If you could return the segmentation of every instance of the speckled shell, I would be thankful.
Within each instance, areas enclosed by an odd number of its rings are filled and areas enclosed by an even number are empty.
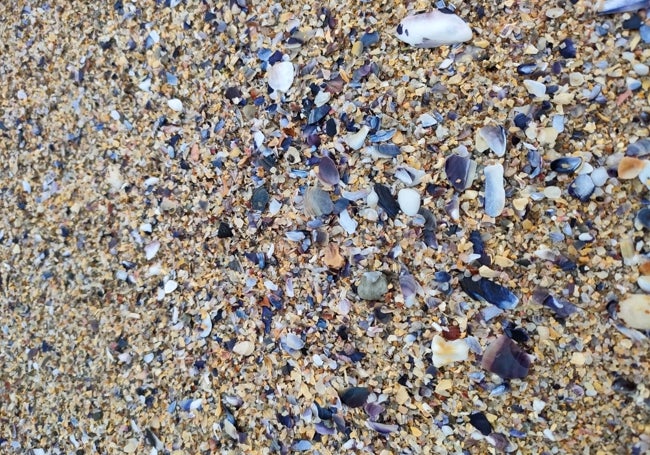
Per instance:
[[[472,38],[472,31],[468,24],[456,15],[435,10],[430,12],[409,16],[401,21],[396,30],[396,35],[398,39],[411,45],[420,48],[432,48],[446,45],[450,45],[468,41]]]

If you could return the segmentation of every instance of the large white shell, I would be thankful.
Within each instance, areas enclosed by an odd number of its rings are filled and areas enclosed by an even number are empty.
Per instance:
[[[396,35],[398,39],[411,45],[420,48],[432,48],[447,45],[451,45],[468,41],[472,39],[472,31],[468,24],[455,14],[446,13],[436,10],[430,12],[409,16],[401,21],[396,30]]]
[[[271,88],[283,92],[287,92],[291,86],[294,80],[295,71],[292,63],[288,61],[282,61],[273,65],[268,71],[268,83]]]

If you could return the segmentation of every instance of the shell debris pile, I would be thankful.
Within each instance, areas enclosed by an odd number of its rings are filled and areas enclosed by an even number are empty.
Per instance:
[[[650,449],[648,358],[650,322],[650,26],[645,2],[610,0],[601,15],[590,2],[469,1],[435,7],[429,2],[283,2],[168,0],[141,2],[1,2],[2,82],[0,86],[0,176],[2,204],[0,231],[0,452],[9,454],[116,453],[178,454],[359,453],[647,453]]]

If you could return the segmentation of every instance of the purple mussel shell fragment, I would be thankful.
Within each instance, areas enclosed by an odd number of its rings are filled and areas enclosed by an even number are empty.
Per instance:
[[[531,363],[531,357],[513,341],[505,335],[501,335],[488,346],[483,355],[481,367],[499,376],[504,379],[521,378],[527,377]]]
[[[454,188],[459,192],[466,190],[472,183],[476,168],[476,163],[468,157],[465,157],[455,154],[448,157],[445,163],[445,172],[449,181]]]

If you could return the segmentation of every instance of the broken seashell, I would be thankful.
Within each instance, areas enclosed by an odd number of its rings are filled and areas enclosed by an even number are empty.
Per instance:
[[[268,71],[268,83],[271,88],[282,92],[287,92],[291,86],[294,80],[295,71],[292,63],[288,61],[281,61],[273,65]]]
[[[400,40],[408,44],[418,48],[432,48],[447,45],[452,45],[468,41],[472,39],[472,31],[468,24],[456,14],[448,13],[439,10],[435,10],[430,12],[408,16],[401,21],[396,30],[396,37]]]
[[[446,341],[441,335],[435,335],[432,341],[432,359],[433,365],[437,368],[450,364],[454,362],[467,360],[469,352],[469,347],[464,339],[458,339],[451,341]]]
[[[506,130],[501,126],[486,125],[478,130],[476,135],[475,142],[476,149],[480,152],[482,152],[488,149],[492,150],[498,157],[504,156],[506,149]]]
[[[634,294],[629,296],[624,300],[619,303],[619,308],[618,315],[628,327],[641,330],[646,330],[650,329],[650,294]]]
[[[502,335],[491,343],[484,352],[481,364],[483,368],[499,376],[504,379],[523,378],[527,376],[531,362],[531,357],[513,341],[505,335]]]

